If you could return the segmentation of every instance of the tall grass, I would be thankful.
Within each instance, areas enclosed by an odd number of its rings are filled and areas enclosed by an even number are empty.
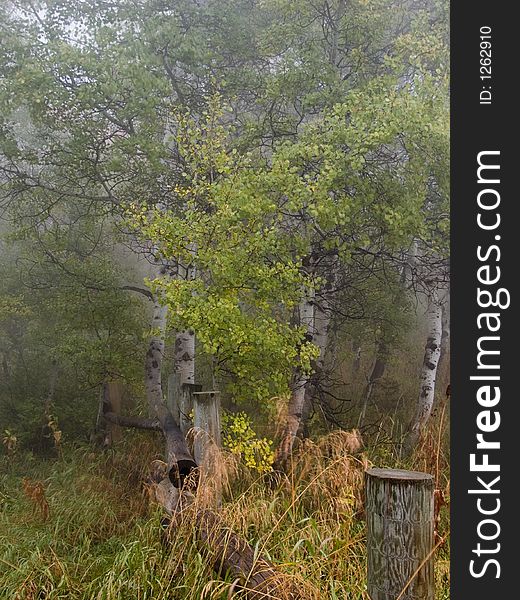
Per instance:
[[[214,573],[199,550],[193,528],[186,518],[176,529],[167,546],[161,543],[161,510],[151,501],[143,482],[148,464],[156,457],[154,439],[136,434],[114,452],[96,453],[89,447],[65,447],[60,459],[52,461],[31,459],[30,455],[2,459],[0,481],[0,598],[12,600],[49,600],[53,599],[116,600],[229,599],[233,593],[234,582]],[[365,530],[362,499],[363,471],[376,456],[372,453],[352,457],[352,440],[339,431],[314,443],[307,441],[299,446],[288,476],[274,485],[234,461],[225,488],[221,514],[224,521],[289,576],[300,582],[308,598],[367,600],[366,577]],[[22,489],[22,476],[43,483],[50,511],[46,520]],[[444,542],[437,557],[438,600],[448,598],[447,582],[448,544]],[[445,534],[447,525],[443,520],[440,533]]]

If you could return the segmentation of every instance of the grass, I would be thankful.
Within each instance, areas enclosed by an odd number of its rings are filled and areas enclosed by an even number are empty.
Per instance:
[[[184,600],[227,599],[231,597],[234,582],[214,574],[198,550],[191,522],[185,520],[176,530],[169,548],[161,543],[161,510],[151,502],[142,481],[157,448],[152,438],[135,434],[116,450],[98,454],[89,447],[65,447],[59,459],[43,460],[26,455],[11,458],[1,457],[0,469],[0,598],[12,600],[51,600],[64,598],[82,600]],[[368,600],[366,589],[365,528],[362,516],[363,471],[369,459],[350,457],[346,437],[337,431],[316,443],[303,444],[289,477],[276,487],[269,486],[264,479],[232,461],[221,512],[225,522],[306,589],[307,598]],[[449,599],[449,543],[445,541],[436,554],[437,600]],[[37,502],[27,497],[22,489],[22,477],[43,482],[50,512],[48,520],[44,520]],[[439,533],[447,535],[447,517],[444,513]],[[443,467],[444,457],[438,456],[434,463],[436,469]],[[431,456],[430,448],[423,447],[424,456]]]

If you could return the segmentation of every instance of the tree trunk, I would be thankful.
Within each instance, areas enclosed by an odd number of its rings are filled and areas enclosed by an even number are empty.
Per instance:
[[[354,358],[352,365],[352,371],[353,375],[358,374],[361,364],[361,358],[362,350],[360,341],[357,339],[352,340],[352,350]]]
[[[41,433],[41,447],[42,451],[48,451],[55,446],[54,440],[54,433],[51,422],[53,420],[51,414],[52,404],[54,400],[58,371],[58,365],[56,360],[52,360],[49,381],[49,389],[44,401],[43,412],[43,421]]]
[[[382,339],[378,342],[378,346],[375,360],[365,388],[362,406],[358,420],[358,427],[362,426],[366,416],[366,412],[375,386],[385,373],[389,351],[387,340]],[[415,263],[416,265],[418,247],[417,241],[414,241],[407,253],[406,260],[401,269],[399,281],[400,287],[395,297],[394,302],[398,302],[402,294],[406,294],[407,286],[413,283]]]
[[[365,388],[362,408],[358,420],[358,428],[364,423],[367,409],[373,392],[374,387],[377,382],[384,374],[388,356],[388,349],[384,341],[380,341],[378,344],[377,354],[369,377]]]
[[[179,384],[195,384],[195,332],[192,330],[186,330],[177,333],[175,344],[175,372],[179,374],[180,379]],[[195,280],[196,272],[195,266],[191,263],[186,265],[178,262],[177,267],[177,278],[190,281]],[[189,250],[192,257],[196,257],[196,245],[190,244]]]
[[[274,462],[275,467],[279,469],[285,469],[286,464],[292,451],[295,439],[301,424],[304,406],[306,387],[309,380],[309,375],[299,370],[294,377],[291,396],[288,405],[288,410],[282,438],[277,450]],[[299,305],[299,321],[300,325],[304,326],[307,333],[307,340],[313,341],[314,317],[314,292],[309,292]]]
[[[195,331],[188,329],[177,333],[175,341],[174,352],[174,370],[176,377],[175,383],[178,389],[179,393],[177,400],[176,419],[184,436],[193,425],[190,416],[193,407],[191,392],[195,389],[192,387],[195,383]],[[184,264],[178,261],[177,266],[177,278],[189,281],[196,279],[196,270],[193,264]],[[196,245],[190,244],[189,250],[192,257],[196,256]]]
[[[189,515],[195,526],[194,528],[200,550],[205,554],[208,561],[219,576],[227,574],[233,579],[238,581],[238,585],[234,587],[235,591],[245,592],[245,597],[249,600],[279,599],[292,600],[303,600],[307,597],[304,590],[298,588],[290,578],[277,570],[273,564],[261,555],[257,555],[254,548],[245,540],[227,527],[220,516],[215,512],[208,510],[198,510],[194,507],[190,507],[188,511],[194,510],[193,515]],[[175,527],[176,517],[171,520],[165,518],[162,524],[168,526],[165,532],[164,542],[169,543],[175,533]]]
[[[54,358],[51,365],[51,371],[49,381],[49,390],[44,402],[44,413],[45,423],[48,423],[51,417],[51,409],[52,403],[54,399],[57,377],[58,373],[58,367],[57,362]]]
[[[420,390],[415,414],[406,437],[404,445],[404,450],[406,454],[410,454],[416,446],[418,442],[422,431],[430,416],[433,405],[435,394],[435,385],[439,359],[442,333],[442,312],[441,307],[435,294],[430,298],[427,312],[428,332],[420,378]]]
[[[337,61],[339,46],[340,23],[346,11],[346,0],[339,0],[335,14],[330,18],[329,25],[331,29],[331,42],[329,54],[330,63],[333,67],[337,67]]]
[[[193,408],[192,403],[192,398],[190,392],[190,386],[193,386],[195,381],[195,333],[191,330],[185,330],[177,334],[175,342],[175,372],[179,395],[177,399],[178,421],[181,431],[185,435],[192,426],[192,422],[190,414]]]
[[[187,383],[195,383],[195,334],[193,330],[186,330],[176,334],[175,345],[175,372],[178,373],[180,380],[180,385]]]
[[[7,353],[3,351],[2,356],[2,365],[3,375],[6,382],[8,380],[10,375],[9,371],[9,367],[7,359]]]
[[[445,301],[442,305],[442,328],[441,345],[438,369],[439,374],[446,378],[449,383],[449,363],[450,331],[450,300],[448,294]]]
[[[151,339],[145,362],[145,382],[147,398],[151,414],[159,419],[166,441],[166,461],[168,465],[169,476],[172,483],[175,487],[182,487],[185,479],[198,467],[189,452],[184,436],[175,422],[172,414],[165,404],[162,388],[161,377],[161,370],[164,347],[164,337],[167,315],[167,307],[162,306],[157,299],[155,299],[152,325],[154,330],[154,334]]]
[[[179,401],[181,393],[181,388],[178,373],[175,372],[170,374],[168,378],[167,401],[167,406],[171,413],[174,418],[176,424],[180,427]]]
[[[111,412],[118,416],[121,415],[123,400],[123,387],[121,381],[111,381],[105,384],[106,388],[107,400],[106,406],[108,406],[110,411]],[[110,432],[111,445],[115,442],[120,441],[122,434],[120,424],[115,421],[111,421]]]
[[[319,349],[319,354],[313,366],[315,371],[305,386],[305,394],[302,415],[302,428],[304,428],[312,410],[313,398],[316,393],[325,372],[325,360],[329,343],[329,334],[332,315],[331,304],[331,289],[334,284],[335,278],[333,277],[324,290],[323,295],[319,303],[316,303],[314,307],[314,319],[312,328],[313,342]]]

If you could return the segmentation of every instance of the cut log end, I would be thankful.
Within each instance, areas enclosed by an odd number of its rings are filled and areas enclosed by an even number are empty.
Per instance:
[[[370,468],[366,471],[367,476],[383,479],[387,479],[403,481],[433,481],[433,475],[427,473],[397,469]]]

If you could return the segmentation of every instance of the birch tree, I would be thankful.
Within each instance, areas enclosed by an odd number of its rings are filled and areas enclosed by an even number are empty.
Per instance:
[[[293,376],[284,427],[281,441],[278,447],[274,462],[276,468],[284,468],[292,451],[295,438],[301,425],[305,404],[306,395],[308,390],[309,373],[304,371],[301,368],[296,370]],[[310,288],[305,288],[302,294],[302,299],[298,306],[298,325],[303,328],[305,335],[305,339],[310,342],[315,342],[316,323],[315,294],[314,290]]]
[[[37,215],[38,225],[61,212],[64,201],[78,205],[77,218],[95,215],[121,231],[124,241],[139,255],[156,246],[167,261],[195,267],[196,277],[163,278],[149,285],[168,308],[170,325],[179,332],[176,364],[187,380],[193,376],[194,342],[214,360],[216,375],[236,399],[249,397],[263,407],[273,395],[288,394],[295,373],[304,373],[307,394],[312,360],[325,356],[291,317],[309,283],[303,264],[319,245],[349,266],[357,253],[392,253],[426,225],[422,210],[428,179],[441,179],[447,165],[441,150],[446,144],[447,75],[438,58],[445,56],[444,33],[434,17],[440,6],[428,4],[412,16],[408,2],[395,8],[373,1],[360,3],[198,2],[189,0],[165,6],[143,0],[138,10],[129,2],[20,2],[8,18],[9,47],[2,57],[3,86],[0,91],[3,200]],[[211,99],[220,96],[230,109],[215,117]],[[28,130],[20,135],[20,114],[27,116]],[[313,232],[306,238],[300,229],[303,223]],[[225,144],[218,127],[226,126]],[[318,296],[322,283],[314,281]]]
[[[405,452],[409,454],[416,446],[424,427],[428,421],[434,404],[436,379],[441,350],[442,328],[442,308],[439,294],[435,289],[428,299],[428,307],[426,312],[427,332],[427,337],[419,381],[420,381],[419,393],[415,413],[410,425],[404,444]]]

